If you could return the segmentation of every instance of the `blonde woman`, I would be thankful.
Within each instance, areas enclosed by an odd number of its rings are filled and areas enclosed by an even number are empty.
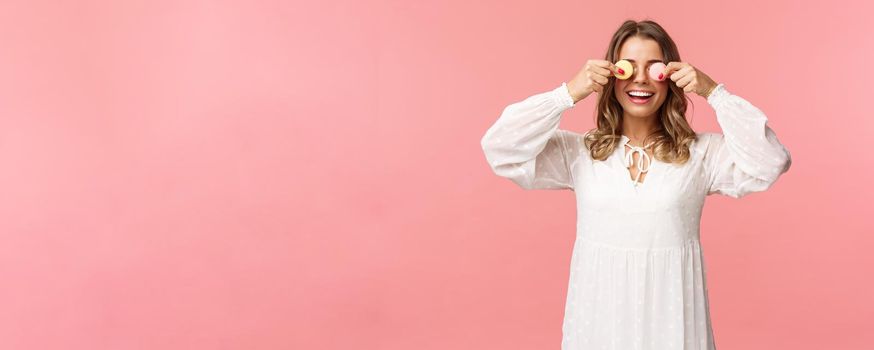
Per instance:
[[[563,327],[562,349],[690,349],[715,350],[699,229],[702,210],[706,195],[719,194],[737,198],[768,189],[790,168],[791,155],[767,124],[767,115],[744,99],[731,93],[724,84],[716,82],[698,68],[682,61],[674,42],[659,24],[648,21],[627,21],[614,33],[604,60],[590,59],[576,76],[552,90],[537,94],[508,106],[480,140],[485,156],[495,174],[509,179],[525,189],[568,189],[575,192],[578,213],[577,234],[573,251]],[[562,113],[593,93],[597,93],[596,127],[582,134],[558,128]],[[699,94],[714,110],[723,133],[695,132],[686,121],[687,93]],[[616,77],[628,74],[614,63],[623,59],[632,63],[633,70],[626,80]],[[660,77],[648,75],[651,64],[667,64]]]

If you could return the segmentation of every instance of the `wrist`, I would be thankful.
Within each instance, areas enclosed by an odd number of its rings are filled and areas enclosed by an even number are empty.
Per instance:
[[[579,92],[576,89],[573,81],[566,83],[565,86],[567,90],[568,95],[570,96],[574,103],[575,104],[579,101],[583,99],[585,96],[581,96]]]
[[[715,89],[717,85],[717,84],[714,83],[709,87],[703,95],[704,99],[709,98],[709,97]]]

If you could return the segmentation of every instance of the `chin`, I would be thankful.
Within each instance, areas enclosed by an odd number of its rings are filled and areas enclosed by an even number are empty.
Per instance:
[[[630,117],[637,118],[645,118],[654,114],[655,111],[642,113],[631,110],[625,110],[625,115]]]
[[[630,117],[634,117],[645,118],[654,115],[658,110],[658,108],[654,108],[650,106],[641,106],[633,104],[627,105],[623,104],[624,113]]]

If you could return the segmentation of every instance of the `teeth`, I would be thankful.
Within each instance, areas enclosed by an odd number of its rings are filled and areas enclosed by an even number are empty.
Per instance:
[[[648,92],[636,91],[632,91],[627,94],[634,96],[644,97],[648,97],[651,96],[655,93]]]

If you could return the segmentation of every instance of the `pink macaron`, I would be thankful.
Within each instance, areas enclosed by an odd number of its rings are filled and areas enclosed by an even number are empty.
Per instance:
[[[666,67],[665,63],[657,62],[656,63],[651,64],[648,70],[649,77],[654,80],[658,81],[662,81],[666,79],[667,77],[666,76],[662,76],[661,80],[659,77],[664,71]]]

